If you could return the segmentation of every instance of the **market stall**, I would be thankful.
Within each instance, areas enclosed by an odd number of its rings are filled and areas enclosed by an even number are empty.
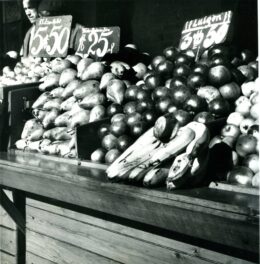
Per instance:
[[[116,8],[127,13],[117,16],[110,8],[110,2],[80,2],[60,16],[42,16],[35,21],[28,57],[21,57],[14,67],[4,66],[0,80],[2,99],[0,131],[0,217],[0,260],[4,263],[182,263],[257,263],[259,256],[259,86],[257,49],[255,51],[256,36],[248,47],[242,41],[236,46],[236,27],[240,21],[237,12],[244,5],[243,1],[233,1],[234,6],[215,0],[212,7],[205,3],[205,13],[194,7],[194,14],[175,23],[168,30],[164,23],[167,17],[157,13],[152,24],[147,7],[147,22],[162,33],[160,40],[142,45],[142,36],[156,40],[156,36],[146,33],[141,36],[134,30],[139,23],[143,2],[129,1],[127,11],[120,1]],[[91,24],[82,25],[75,23],[75,15],[79,3],[83,6],[87,4],[97,13],[89,17]],[[159,4],[152,0],[150,5],[169,12],[172,3]],[[105,25],[100,13],[105,7],[111,20]],[[169,32],[176,38],[168,44],[162,36]],[[176,0],[177,15],[188,11]],[[257,15],[246,23],[253,25],[251,33],[255,30]],[[135,17],[130,31],[124,21]],[[84,18],[79,15],[78,20],[84,23]],[[127,44],[132,40],[139,45]],[[255,5],[250,2],[248,11]],[[155,20],[160,19],[157,29]]]

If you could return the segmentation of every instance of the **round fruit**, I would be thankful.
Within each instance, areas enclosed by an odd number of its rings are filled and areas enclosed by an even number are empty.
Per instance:
[[[179,86],[181,87],[177,87],[173,89],[172,90],[172,99],[173,103],[177,106],[182,106],[185,101],[192,95],[192,93],[190,89],[184,86]]]
[[[236,138],[240,135],[240,130],[237,126],[228,124],[226,124],[221,130],[221,136],[226,137],[228,136]]]
[[[147,99],[145,100],[139,101],[137,102],[136,111],[140,113],[142,113],[147,110],[152,110],[154,106],[153,101],[151,99]]]
[[[146,129],[146,126],[144,122],[136,122],[138,123],[134,123],[131,127],[130,129],[131,135],[132,135],[137,138],[138,137],[142,135],[142,133],[143,135]]]
[[[102,148],[99,148],[95,150],[91,155],[91,161],[95,162],[102,163],[104,162],[105,158],[106,151]]]
[[[254,124],[254,125],[250,127],[247,134],[250,135],[252,135],[258,139],[258,142],[260,138],[259,135],[259,125]]]
[[[243,64],[243,63],[242,59],[238,58],[239,57],[235,57],[231,60],[231,64],[235,67],[237,67]]]
[[[221,86],[231,81],[231,78],[232,76],[230,71],[226,66],[220,65],[216,66],[215,66],[209,69],[208,78],[209,82],[214,86],[220,87]]]
[[[145,83],[145,84],[147,88],[152,90],[158,86],[160,86],[162,84],[160,76],[157,74],[150,74],[147,78],[146,76]]]
[[[257,73],[258,71],[258,67],[259,69],[258,62],[257,61],[253,61],[248,64],[248,65],[253,68]]]
[[[125,99],[128,101],[136,100],[136,96],[138,91],[139,91],[140,88],[135,85],[133,85],[129,86],[126,90],[125,95]]]
[[[175,118],[176,118],[180,125],[180,126],[184,126],[190,122],[192,121],[193,117],[193,115],[186,111],[180,109],[178,110],[174,113]]]
[[[176,56],[179,52],[180,51],[176,48],[172,46],[168,47],[166,47],[163,51],[163,53],[166,58],[167,59],[173,62]]]
[[[250,110],[250,114],[252,118],[256,120],[257,119],[259,119],[259,113],[260,107],[260,103],[257,103],[253,105],[252,106]]]
[[[247,81],[251,81],[255,79],[256,75],[255,70],[251,67],[247,65],[242,65],[237,68],[245,77]]]
[[[160,63],[166,61],[166,57],[164,56],[159,55],[157,56],[156,56],[152,59],[151,64],[152,68],[155,70]]]
[[[113,122],[110,126],[110,130],[111,134],[115,135],[117,137],[122,135],[126,133],[128,128],[126,122],[124,121],[116,121],[118,122]]]
[[[211,113],[204,111],[199,113],[193,118],[193,122],[194,121],[201,123],[206,124],[214,120],[214,116]]]
[[[235,152],[237,151],[232,151],[232,156],[233,166],[237,166],[239,161],[239,157],[237,153]]]
[[[99,127],[98,131],[98,135],[101,139],[102,138],[108,134],[110,129],[110,125],[108,124],[103,124]]]
[[[242,165],[247,167],[253,171],[255,173],[259,172],[259,158],[257,154],[251,154],[247,156],[243,159]]]
[[[176,112],[178,109],[173,103],[169,105],[167,111],[168,113],[172,113],[172,114]]]
[[[246,78],[238,69],[234,68],[232,69],[231,70],[232,78],[236,83],[240,85],[244,83],[246,79]]]
[[[225,46],[222,44],[217,44],[212,46],[211,46],[208,51],[208,58],[211,58],[216,55],[220,55],[228,58],[230,54],[230,52],[227,46]]]
[[[126,103],[123,109],[123,111],[125,114],[129,114],[137,112],[136,111],[137,103],[135,101],[131,101],[131,102]]]
[[[213,115],[217,117],[223,117],[228,115],[230,111],[230,106],[226,99],[221,98],[217,98],[209,102],[208,106],[209,112]]]
[[[252,51],[248,49],[245,49],[241,51],[241,58],[243,62],[243,63],[247,64],[252,61],[253,61],[255,57],[254,56],[254,55]]]
[[[175,62],[174,60],[175,65],[185,64],[188,65],[191,63],[192,59],[191,57],[185,54],[181,53],[179,53],[175,58]]]
[[[164,97],[166,98],[162,98],[158,100],[155,106],[155,107],[159,113],[163,114],[166,113],[169,107],[172,103],[172,101],[170,97]]]
[[[122,106],[119,104],[113,103],[107,107],[107,113],[108,117],[112,117],[114,115],[118,113],[122,113]]]
[[[206,76],[208,75],[209,67],[207,65],[201,64],[197,64],[192,70],[193,73],[198,73],[204,75],[202,76]]]
[[[241,123],[244,118],[242,114],[238,112],[232,112],[228,117],[226,123],[231,125],[235,125],[235,126],[239,127]]]
[[[114,162],[121,154],[121,152],[117,149],[112,149],[108,151],[105,156],[105,162],[108,164],[110,164]]]
[[[234,101],[239,98],[239,97],[241,94],[241,88],[234,82],[229,82],[231,83],[227,83],[220,87],[219,90],[223,98],[224,98],[229,101]]]
[[[254,120],[251,118],[244,118],[240,124],[240,130],[242,134],[247,134],[249,129],[254,125]]]
[[[259,172],[255,174],[252,179],[252,186],[258,188],[260,187],[260,177]]]
[[[217,55],[212,56],[210,60],[209,61],[209,66],[212,67],[220,65],[229,66],[230,64],[230,62],[227,57],[224,56],[219,54],[215,54]]]
[[[250,135],[246,135],[244,134],[240,136],[239,136],[238,140],[237,140],[235,149],[239,156],[244,157],[250,154],[252,154],[256,153],[256,150],[257,140],[254,136]]]
[[[189,66],[185,64],[179,64],[181,65],[177,65],[174,69],[173,72],[173,76],[176,77],[184,77],[184,78],[188,77],[189,73],[190,75],[190,71],[191,71]]]
[[[235,107],[236,105],[235,112],[239,112],[241,114],[245,117],[247,117],[250,113],[251,104],[249,99],[248,98],[244,96],[240,96],[235,102]]]
[[[188,55],[186,56],[190,57],[193,61],[195,57],[196,56],[194,52],[194,50],[190,49],[185,49],[187,50],[183,50],[182,53],[183,54]]]
[[[142,118],[142,115],[139,113],[132,113],[128,115],[127,114],[126,121],[129,126],[131,126],[136,123],[141,122]]]
[[[149,90],[139,89],[139,90],[136,95],[136,99],[139,100],[146,100],[151,99],[150,91]]]
[[[193,89],[195,89],[205,85],[206,84],[206,80],[204,76],[202,74],[198,73],[193,73],[189,75],[187,79],[187,83],[188,87],[189,87]]]
[[[195,114],[199,112],[203,111],[207,109],[207,105],[206,100],[202,98],[195,94],[193,94],[184,102],[183,109],[187,111],[193,113],[191,114]]]
[[[166,88],[170,88],[170,83],[171,85],[172,78],[169,79],[168,78],[165,82],[165,85],[164,85]]]
[[[123,135],[119,137],[118,140],[118,147],[122,152],[126,150],[133,142],[133,141],[130,137],[126,135]]]
[[[173,69],[173,63],[171,61],[167,60],[165,61],[163,61],[158,64],[156,68],[156,72],[161,76],[165,78],[167,78],[171,77]]]
[[[146,123],[150,126],[151,125],[153,125],[156,120],[157,116],[158,115],[156,115],[154,110],[149,110],[145,111],[142,115],[143,119],[143,121]]]
[[[182,77],[173,77],[171,80],[170,84],[170,88],[175,88],[183,86],[187,87],[186,86],[186,79]]]
[[[120,121],[125,121],[126,119],[126,115],[121,113],[117,114],[115,114],[111,119],[111,123],[117,122]]]
[[[253,173],[249,168],[242,166],[238,166],[234,168],[233,169],[233,170],[229,172],[227,176],[227,180],[229,183],[241,185],[246,186],[252,186],[252,183]]]
[[[156,87],[153,92],[152,94],[152,98],[155,100],[162,98],[164,98],[170,96],[170,89],[166,88],[168,87],[162,86],[158,86],[160,87]]]
[[[110,150],[114,148],[117,148],[118,145],[118,141],[116,137],[115,136],[111,134],[107,134],[103,139],[101,143],[102,147],[107,150]]]

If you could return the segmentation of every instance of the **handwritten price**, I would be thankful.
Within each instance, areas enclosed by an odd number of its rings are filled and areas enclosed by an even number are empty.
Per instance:
[[[229,24],[224,24],[220,25],[213,25],[209,28],[207,32],[204,32],[201,30],[196,31],[187,33],[187,34],[182,37],[180,48],[181,50],[185,50],[189,48],[195,49],[196,48],[202,43],[202,47],[206,49],[210,47],[212,45],[221,43],[225,38],[227,34],[229,28]]]
[[[51,29],[50,34],[47,34],[48,27],[47,26],[43,27],[39,27],[34,36],[32,42],[33,44],[34,42],[38,43],[38,47],[34,46],[31,50],[31,54],[34,56],[38,55],[40,51],[45,50],[48,55],[53,56],[57,51],[60,55],[67,51],[65,50],[69,47],[67,45],[70,35],[70,29],[66,27],[62,27],[62,25],[58,25],[60,26],[55,26]],[[49,44],[53,42],[53,45]]]
[[[116,52],[115,50],[119,43],[119,37],[118,37],[114,34],[115,32],[111,29],[106,29],[102,31],[102,30],[95,28],[91,29],[90,29],[85,32],[83,30],[81,37],[79,38],[79,42],[77,50],[77,53],[86,55],[87,56],[102,57],[107,53],[111,53]]]

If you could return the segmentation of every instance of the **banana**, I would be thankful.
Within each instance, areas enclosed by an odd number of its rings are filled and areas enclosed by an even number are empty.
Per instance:
[[[148,171],[148,172],[145,176],[143,180],[143,185],[146,187],[150,187],[159,186],[166,183],[166,180],[169,172],[169,168],[152,168],[152,169]]]
[[[131,171],[130,172],[128,178],[129,181],[132,182],[141,182],[145,176],[147,172],[147,169],[146,169],[142,167],[137,167],[135,168]]]

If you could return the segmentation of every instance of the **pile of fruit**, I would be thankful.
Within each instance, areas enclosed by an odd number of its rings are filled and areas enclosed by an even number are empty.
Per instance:
[[[2,70],[2,76],[0,76],[0,87],[23,84],[24,83],[29,83],[38,82],[40,78],[41,78],[49,73],[50,73],[51,69],[50,64],[46,59],[29,57],[23,57],[22,56],[21,61],[17,62],[14,68],[12,70],[9,66],[5,66]]]
[[[259,77],[254,81],[250,81],[242,84],[242,95],[235,102],[235,111],[230,114],[227,119],[226,124],[222,129],[220,135],[213,138],[210,144],[210,147],[214,147],[217,143],[223,142],[232,148],[232,158],[233,162],[231,170],[226,174],[226,181],[232,184],[237,184],[241,186],[254,187],[259,187],[260,183],[259,170],[259,112],[260,108],[259,99]]]
[[[39,80],[42,83],[38,86],[42,93],[32,106],[32,113],[34,117],[26,122],[20,139],[15,143],[18,149],[40,152],[46,154],[53,154],[60,155],[64,157],[76,157],[75,142],[75,128],[101,119],[107,116],[111,116],[116,107],[120,106],[122,102],[122,96],[130,82],[121,78],[131,70],[135,75],[147,67],[142,63],[143,69],[134,71],[130,66],[123,62],[113,61],[108,65],[103,62],[95,61],[90,58],[82,58],[77,55],[70,55],[63,59],[58,58],[50,61],[50,72]]]

